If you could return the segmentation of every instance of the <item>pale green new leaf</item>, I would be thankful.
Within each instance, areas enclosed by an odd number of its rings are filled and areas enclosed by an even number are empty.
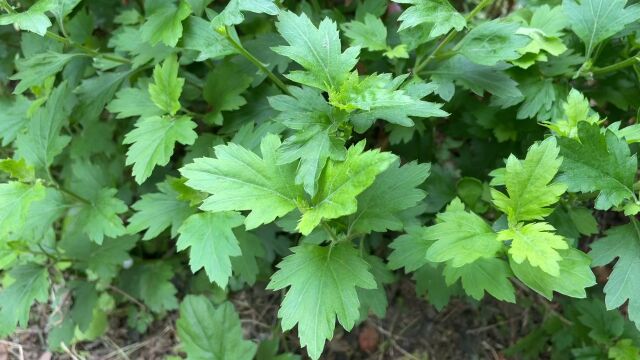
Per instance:
[[[183,348],[189,359],[198,360],[251,360],[256,352],[257,347],[253,342],[243,339],[243,330],[238,316],[231,302],[224,302],[215,309],[210,300],[203,296],[187,295],[180,305],[179,317],[176,323],[178,336]]]
[[[586,293],[585,288],[592,286],[596,284],[595,277],[589,266],[590,260],[588,256],[580,251],[572,248],[559,251],[560,256],[562,259],[559,263],[559,276],[554,276],[549,274],[532,265],[526,260],[521,263],[517,263],[510,259],[510,265],[513,272],[523,283],[549,300],[553,299],[553,291],[575,298],[586,298]]]
[[[396,161],[386,170],[377,176],[373,184],[357,197],[358,211],[349,217],[349,223],[348,232],[352,234],[366,234],[372,231],[381,232],[388,230],[397,231],[403,229],[402,212],[415,206],[424,199],[426,193],[418,187],[426,180],[430,172],[430,164],[419,164],[412,162],[400,167],[400,162]]]
[[[472,29],[460,42],[456,47],[460,53],[473,62],[481,65],[492,66],[501,61],[515,60],[521,56],[519,50],[528,44],[530,40],[527,36],[517,34],[519,24],[503,22],[494,19],[493,21],[485,22]]]
[[[497,240],[506,241],[512,241],[508,251],[514,261],[519,264],[526,260],[533,266],[538,267],[553,276],[559,276],[560,272],[560,267],[559,263],[562,258],[557,250],[567,249],[568,245],[562,236],[555,234],[555,228],[547,223],[541,222],[539,223],[533,223],[522,226],[518,225],[498,232]]]
[[[459,267],[455,267],[448,263],[443,272],[448,286],[452,285],[459,279],[461,279],[462,287],[467,294],[477,300],[481,300],[486,292],[490,294],[497,299],[513,303],[515,302],[515,291],[509,279],[512,274],[507,264],[504,260],[496,258],[483,258]]]
[[[359,318],[359,303],[356,288],[373,289],[377,287],[376,281],[368,269],[369,265],[350,244],[341,244],[330,247],[323,247],[315,245],[303,245],[292,248],[293,254],[284,258],[282,262],[277,265],[279,269],[271,278],[268,289],[278,290],[290,287],[282,302],[278,315],[281,320],[283,330],[289,330],[297,324],[301,346],[306,348],[310,357],[315,360],[320,357],[325,341],[332,339],[336,318],[345,330],[350,330]]]
[[[60,131],[67,121],[72,111],[74,103],[74,98],[71,92],[71,88],[68,83],[62,82],[51,94],[44,107],[38,109],[29,122],[25,132],[18,135],[16,143],[17,148],[16,152],[20,158],[24,158],[31,165],[44,169],[51,165],[55,157],[60,154],[70,140],[68,136],[60,134]]]
[[[24,12],[5,14],[0,15],[0,25],[6,25],[13,24],[19,29],[29,31],[37,34],[43,36],[46,34],[47,30],[52,24],[45,12],[50,11],[55,7],[55,0],[39,0]]]
[[[640,19],[640,4],[635,4],[625,8],[628,0],[563,0],[562,6],[571,28],[581,40],[585,43],[586,49],[586,57],[589,58],[594,50],[595,46],[624,29],[624,27]]]
[[[155,7],[151,13],[147,15],[147,19],[140,29],[143,41],[148,41],[151,45],[155,45],[161,42],[170,47],[175,47],[181,37],[183,32],[182,21],[188,17],[191,13],[191,7],[188,1],[184,0],[180,0],[177,6],[171,1],[164,1],[161,6]]]
[[[0,184],[0,240],[4,240],[4,236],[12,232],[20,231],[26,220],[29,209],[32,204],[45,197],[45,187],[39,182],[32,185],[14,181]]]
[[[392,0],[397,3],[412,4],[398,18],[401,23],[398,31],[414,27],[421,24],[426,24],[431,26],[429,34],[429,38],[433,38],[447,33],[452,29],[459,31],[463,29],[466,25],[466,19],[452,6],[448,0]]]
[[[15,281],[0,291],[0,336],[5,336],[10,334],[15,330],[16,326],[26,327],[28,324],[30,308],[36,302],[46,302],[48,298],[49,284],[49,276],[46,268],[38,264],[32,263],[15,266],[9,273],[10,277]]]
[[[21,94],[33,86],[42,84],[47,78],[56,74],[62,70],[66,64],[70,62],[74,58],[82,55],[78,53],[67,54],[54,52],[45,52],[33,56],[17,63],[19,71],[10,78],[13,80],[20,80],[14,90],[14,94]]]
[[[426,258],[433,262],[450,262],[449,267],[456,268],[475,262],[483,258],[493,258],[502,247],[493,230],[481,217],[472,212],[466,212],[460,198],[455,198],[443,213],[437,214],[437,223],[425,229],[425,238],[434,242],[427,251]]]
[[[631,155],[629,147],[624,139],[620,139],[610,130],[601,131],[599,126],[581,120],[578,124],[578,139],[561,138],[558,140],[563,158],[562,173],[559,180],[566,184],[570,192],[599,192],[594,205],[596,209],[606,210],[614,206],[620,205],[623,201],[634,197],[633,187],[638,164],[636,155]]]
[[[558,119],[551,122],[544,123],[548,128],[555,132],[558,136],[572,138],[578,138],[578,122],[586,122],[590,124],[598,124],[600,120],[599,115],[592,110],[591,109],[588,99],[576,89],[571,89],[567,97],[567,100],[562,104],[563,110],[563,115],[562,119]]]
[[[161,65],[159,64],[154,68],[153,75],[154,83],[150,84],[148,88],[150,98],[158,107],[171,115],[175,115],[181,106],[179,100],[185,80],[178,77],[178,73],[179,65],[176,56],[170,56]]]
[[[336,23],[326,17],[317,28],[313,25],[311,21],[304,13],[299,16],[289,11],[279,13],[276,25],[278,31],[290,46],[278,46],[273,48],[274,51],[291,59],[303,67],[306,71],[296,70],[291,72],[286,76],[293,81],[306,85],[318,88],[325,91],[338,87],[346,78],[357,62],[360,48],[354,47],[349,48],[343,53]]]
[[[104,188],[97,191],[94,198],[90,199],[88,204],[82,203],[77,214],[77,220],[82,227],[83,232],[87,234],[91,240],[98,244],[102,244],[104,237],[117,237],[125,234],[125,228],[119,214],[126,212],[128,208],[124,202],[116,197],[117,190],[112,188]]]
[[[344,161],[340,162],[329,160],[319,180],[318,192],[313,198],[309,208],[304,212],[297,228],[304,235],[308,235],[324,219],[333,219],[357,212],[357,204],[356,197],[373,183],[377,175],[386,170],[397,158],[394,154],[377,150],[364,151],[365,142],[362,141],[348,149]]]
[[[109,111],[116,114],[116,118],[118,119],[130,117],[147,117],[160,116],[164,114],[164,111],[157,106],[151,99],[150,95],[147,89],[143,89],[132,87],[122,89],[115,94],[115,98],[108,104],[107,109]]]
[[[260,13],[271,15],[278,15],[279,11],[278,7],[274,1],[275,0],[230,0],[222,12],[212,20],[211,25],[214,29],[217,29],[224,26],[228,26],[240,24],[244,21],[244,16],[242,12],[247,11],[259,14]]]
[[[182,251],[190,247],[189,263],[193,274],[203,268],[211,281],[217,283],[221,288],[225,288],[232,273],[231,257],[243,255],[237,239],[232,229],[243,224],[243,217],[237,213],[228,211],[214,213],[208,212],[191,215],[182,225],[178,231],[180,235],[176,244],[178,251]]]
[[[348,37],[351,41],[351,46],[357,46],[362,48],[366,48],[371,51],[380,51],[387,50],[387,30],[381,19],[371,14],[366,14],[363,22],[355,20],[341,25],[344,35]]]
[[[507,195],[493,188],[491,193],[495,206],[508,216],[510,224],[515,224],[522,221],[542,219],[554,210],[548,207],[555,204],[566,189],[565,185],[558,183],[551,183],[562,163],[562,159],[558,157],[559,149],[554,138],[549,138],[530,147],[524,160],[520,160],[511,154],[506,162],[506,167],[503,176],[504,183],[499,185],[506,185]]]
[[[299,200],[304,197],[304,192],[301,186],[295,184],[296,164],[277,165],[276,154],[280,145],[280,141],[277,135],[269,134],[262,139],[261,148],[262,158],[250,151],[236,144],[232,143],[215,147],[216,158],[200,158],[180,169],[181,174],[188,179],[186,184],[194,189],[213,194],[203,202],[201,209],[206,211],[251,210],[245,221],[246,229],[253,229],[262,224],[270,223],[275,219],[283,216],[295,209]]]
[[[127,228],[129,233],[138,233],[146,229],[142,239],[147,240],[153,239],[166,229],[171,227],[171,236],[175,237],[183,221],[189,217],[193,212],[188,201],[179,199],[180,194],[174,190],[172,186],[166,181],[156,185],[160,192],[144,194],[132,207],[136,212],[129,219],[129,224]]]
[[[197,138],[197,134],[193,129],[197,126],[190,117],[182,116],[175,118],[169,118],[154,116],[153,117],[141,118],[136,122],[136,128],[128,133],[125,137],[123,144],[131,144],[127,153],[126,165],[133,165],[133,174],[137,183],[141,185],[151,174],[156,165],[162,166],[167,165],[174,150],[175,142],[185,145],[190,145],[194,143]]]
[[[592,250],[589,254],[592,259],[592,266],[605,266],[618,258],[604,288],[606,306],[608,310],[617,308],[628,302],[627,310],[630,319],[636,323],[636,327],[640,328],[640,279],[636,276],[640,271],[640,236],[637,221],[632,218],[632,223],[615,227],[607,231],[606,236],[591,245]]]

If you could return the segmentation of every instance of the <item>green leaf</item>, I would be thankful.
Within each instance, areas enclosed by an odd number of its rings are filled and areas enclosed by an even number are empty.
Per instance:
[[[320,177],[318,191],[313,198],[309,207],[303,214],[298,225],[298,229],[303,235],[307,235],[324,219],[334,219],[357,212],[357,202],[356,197],[373,183],[377,175],[385,170],[397,159],[395,155],[377,150],[364,151],[365,142],[362,141],[348,149],[344,162],[329,161]]]
[[[135,27],[130,27],[126,26],[119,29],[109,41],[109,46],[114,48],[118,52],[130,53],[132,61],[133,68],[138,68],[152,60],[157,63],[162,61],[175,52],[173,48],[160,43],[152,45],[144,39],[141,28]]]
[[[108,282],[117,275],[118,271],[122,268],[124,263],[130,259],[129,251],[135,247],[138,238],[134,236],[126,236],[118,238],[106,238],[100,246],[95,243],[90,241],[85,236],[71,236],[68,233],[61,242],[60,246],[65,252],[67,256],[78,259],[84,259],[87,261],[74,264],[86,270],[91,274],[106,282]]]
[[[237,110],[248,103],[242,95],[250,86],[252,82],[252,77],[242,73],[241,69],[236,64],[229,62],[223,62],[217,66],[207,74],[205,85],[203,89],[203,96],[213,111],[206,116],[213,118],[215,124],[222,124],[222,111],[230,111]]]
[[[400,162],[396,161],[386,170],[377,176],[373,184],[357,197],[358,209],[349,219],[348,232],[352,234],[367,234],[372,231],[381,232],[388,230],[399,231],[404,227],[402,215],[402,211],[415,207],[425,198],[426,193],[418,187],[426,180],[430,173],[430,164],[419,164],[412,162],[400,167]]]
[[[622,339],[617,341],[615,345],[608,349],[608,358],[616,360],[631,360],[635,359],[640,358],[640,348],[637,347],[631,339]]]
[[[636,4],[625,8],[627,0],[581,0],[578,2],[575,0],[563,0],[562,6],[571,28],[581,40],[585,43],[587,60],[590,57],[596,45],[616,34],[624,29],[624,27],[640,19],[640,5]]]
[[[102,244],[104,237],[117,237],[125,234],[125,228],[121,219],[118,215],[125,212],[129,209],[124,202],[116,197],[117,190],[112,188],[104,188],[99,190],[93,198],[87,204],[83,203],[79,209],[76,220],[81,224],[83,232],[87,234],[91,240],[98,244]]]
[[[150,84],[148,89],[150,98],[158,107],[171,115],[175,115],[181,106],[179,100],[185,80],[178,77],[178,73],[179,65],[176,56],[171,56],[162,63],[155,66],[153,73],[154,83]]]
[[[53,162],[54,158],[62,152],[70,140],[69,136],[61,135],[60,131],[67,122],[73,108],[74,102],[74,98],[71,92],[71,88],[68,83],[62,82],[51,94],[44,107],[37,110],[27,126],[26,132],[19,134],[16,143],[17,150],[16,151],[20,158],[24,158],[30,164],[43,169],[48,168]]]
[[[344,35],[351,39],[351,45],[363,48],[366,48],[371,51],[380,51],[387,50],[387,30],[381,19],[371,14],[366,14],[363,22],[355,20],[341,25]]]
[[[19,232],[27,219],[27,215],[30,207],[35,201],[42,199],[45,195],[45,187],[39,182],[31,185],[13,181],[0,184],[0,239],[4,240],[4,236],[12,232]]]
[[[273,48],[274,51],[291,59],[303,67],[306,71],[298,70],[292,71],[286,76],[293,81],[327,91],[337,87],[344,81],[356,64],[360,49],[356,47],[350,47],[343,53],[341,49],[341,44],[336,24],[328,18],[324,19],[317,29],[304,13],[299,16],[289,11],[282,11],[278,16],[277,29],[290,46],[278,46]]]
[[[33,182],[35,179],[35,171],[33,167],[27,164],[24,159],[17,160],[11,159],[2,159],[0,162],[0,171],[7,173],[10,177],[18,180],[22,182]]]
[[[592,111],[588,100],[577,89],[571,89],[567,97],[567,100],[562,104],[563,110],[563,115],[562,119],[556,119],[552,122],[543,123],[559,136],[563,137],[574,138],[578,138],[578,123],[582,122],[586,122],[590,124],[598,124],[600,120],[599,115]]]
[[[181,37],[183,32],[182,21],[188,17],[191,13],[191,7],[188,1],[184,0],[180,0],[177,6],[171,1],[161,2],[161,6],[157,6],[153,8],[150,14],[147,14],[147,19],[140,29],[141,31],[141,36],[144,41],[148,41],[151,45],[155,45],[161,42],[167,46],[171,47],[175,47]]]
[[[302,184],[306,192],[312,196],[317,192],[317,183],[328,158],[338,161],[343,160],[346,152],[343,139],[339,134],[339,128],[344,118],[344,114],[333,111],[332,107],[328,104],[318,90],[307,87],[289,87],[292,96],[282,95],[273,96],[268,99],[271,107],[280,112],[274,120],[296,131],[284,141],[278,150],[278,164],[288,164],[300,159],[295,180],[297,184]]]
[[[129,218],[129,224],[127,228],[129,233],[137,233],[146,230],[142,240],[149,240],[156,237],[167,228],[171,227],[171,236],[175,237],[181,225],[193,212],[188,201],[184,201],[179,199],[180,194],[174,190],[168,181],[156,184],[159,192],[146,194],[142,195],[140,200],[139,200],[131,206],[137,212]]]
[[[515,227],[499,231],[497,239],[503,241],[511,240],[509,251],[512,260],[519,264],[527,260],[531,266],[539,267],[544,271],[553,276],[559,276],[560,272],[560,264],[561,257],[558,250],[567,249],[568,245],[562,236],[555,234],[555,228],[547,223],[542,222],[538,223],[533,223],[522,226],[518,225]]]
[[[301,245],[291,249],[293,253],[276,266],[280,269],[273,275],[267,289],[278,290],[289,287],[277,315],[281,318],[282,329],[286,331],[298,324],[298,334],[302,347],[306,347],[309,355],[312,359],[318,359],[321,354],[325,341],[332,339],[336,318],[343,328],[350,330],[358,319],[360,303],[356,292],[356,288],[373,289],[377,287],[376,281],[368,269],[368,265],[349,244],[342,244],[331,247],[322,247],[315,245]]]
[[[237,275],[240,279],[249,285],[254,285],[260,270],[257,259],[265,257],[266,254],[262,239],[248,232],[236,230],[235,232],[242,254],[238,256],[231,257],[231,264],[233,269],[233,273]]]
[[[26,127],[29,122],[27,112],[31,105],[31,101],[21,95],[20,95],[11,100],[3,98],[0,98],[0,106],[3,110],[0,114],[0,137],[2,140],[1,145],[6,146],[13,142],[21,131]]]
[[[636,155],[631,155],[629,147],[624,140],[619,138],[610,130],[601,131],[600,127],[584,122],[578,122],[578,140],[563,138],[558,139],[563,158],[562,171],[559,180],[567,185],[569,192],[598,192],[595,204],[596,209],[606,210],[614,206],[618,206],[625,200],[634,198],[633,185],[638,164]]]
[[[181,174],[188,179],[186,184],[194,189],[213,194],[203,202],[201,209],[214,212],[234,210],[238,211],[245,210],[251,210],[245,221],[246,229],[252,229],[272,221],[287,214],[296,208],[298,200],[304,197],[303,189],[294,183],[296,169],[294,164],[276,165],[276,153],[280,144],[278,136],[270,134],[264,137],[261,144],[262,158],[250,151],[236,144],[232,143],[215,147],[216,158],[200,158],[180,169]]]
[[[119,278],[119,287],[129,294],[141,300],[152,311],[158,313],[179,308],[176,296],[177,290],[171,281],[174,275],[174,272],[169,262],[159,262],[155,261],[151,262],[137,264],[130,268],[122,272]]]
[[[212,26],[215,30],[220,27],[241,24],[244,20],[244,16],[242,12],[247,11],[258,14],[262,13],[270,15],[278,15],[279,11],[278,7],[273,0],[230,0],[222,12],[212,20]]]
[[[203,268],[211,281],[217,283],[221,288],[225,288],[232,273],[231,257],[243,255],[238,241],[232,229],[242,225],[244,218],[236,212],[225,212],[211,213],[207,212],[192,215],[184,222],[178,231],[180,235],[177,242],[177,251],[182,251],[190,247],[189,263],[193,274]]]
[[[388,265],[390,269],[396,270],[404,267],[406,273],[415,271],[425,265],[430,263],[427,259],[426,255],[429,248],[434,242],[428,239],[428,228],[424,227],[411,227],[406,229],[406,233],[396,238],[389,246],[393,250],[388,257]]]
[[[562,260],[558,263],[559,267],[559,276],[554,276],[540,270],[540,268],[533,266],[526,260],[521,263],[517,263],[510,259],[510,266],[517,278],[529,287],[549,300],[553,299],[553,291],[575,298],[586,298],[586,293],[585,288],[592,286],[596,284],[595,277],[589,266],[591,261],[587,255],[576,249],[571,248],[559,251]]]
[[[47,301],[49,288],[49,276],[46,268],[38,264],[32,263],[16,266],[9,272],[9,276],[14,280],[9,286],[4,287],[0,293],[0,335],[5,336],[12,333],[17,326],[28,327],[29,313],[32,305],[37,301],[42,303]]]
[[[109,111],[116,114],[116,118],[118,119],[130,117],[147,117],[160,116],[164,114],[164,111],[157,106],[151,99],[150,95],[147,89],[143,89],[130,87],[122,89],[116,93],[116,97],[108,104],[107,109]]]
[[[210,23],[200,17],[190,16],[184,24],[184,31],[182,39],[182,46],[186,49],[200,52],[195,61],[202,61],[210,59],[217,59],[236,52],[235,48],[222,35],[215,31],[212,31]]]
[[[444,270],[445,280],[448,286],[452,285],[459,279],[461,279],[462,286],[465,292],[476,300],[481,300],[486,292],[499,300],[515,303],[515,291],[509,279],[511,272],[506,262],[497,258],[481,258],[476,261],[464,265],[460,267],[455,267],[448,263]]]
[[[425,229],[425,240],[435,241],[428,250],[426,256],[427,260],[434,262],[449,262],[450,267],[457,268],[474,262],[484,258],[493,258],[502,247],[493,230],[483,219],[474,213],[465,211],[464,205],[457,197],[451,203],[444,212],[437,215],[437,223]]]
[[[19,71],[10,78],[13,80],[20,80],[14,91],[15,94],[21,94],[33,86],[42,84],[47,78],[58,73],[74,58],[82,55],[77,53],[66,54],[54,52],[44,52],[25,59],[25,60],[18,63],[18,67]]]
[[[615,227],[607,231],[606,236],[598,240],[591,245],[592,250],[589,254],[592,259],[592,266],[605,266],[618,258],[604,288],[606,306],[608,310],[618,308],[628,301],[627,311],[631,320],[635,322],[636,327],[640,328],[640,279],[634,275],[640,271],[640,236],[637,221],[632,218],[632,223]]]
[[[5,25],[14,24],[19,29],[29,31],[37,34],[43,36],[46,34],[47,30],[52,24],[48,17],[45,14],[46,11],[51,11],[55,6],[55,2],[52,0],[39,0],[24,12],[5,14],[0,15],[0,25]]]
[[[392,272],[387,267],[381,258],[373,255],[366,255],[364,258],[369,265],[371,270],[370,271],[376,280],[377,288],[373,289],[366,289],[358,288],[357,291],[359,300],[361,304],[360,308],[361,318],[367,318],[370,311],[380,318],[384,318],[387,310],[388,304],[387,294],[384,285],[389,284],[394,282],[395,278]]]
[[[394,2],[404,4],[412,4],[397,19],[402,22],[397,31],[415,27],[422,24],[426,24],[431,26],[429,34],[429,38],[434,38],[447,33],[452,29],[460,32],[466,25],[466,19],[459,13],[455,9],[447,0],[393,0]]]
[[[137,183],[142,184],[152,173],[156,165],[162,166],[167,165],[174,150],[175,142],[189,146],[194,143],[197,137],[197,133],[193,130],[197,125],[187,116],[180,116],[176,118],[155,117],[140,118],[136,123],[136,128],[127,134],[123,142],[125,144],[132,144],[129,148],[127,155],[126,165],[133,165],[133,174]]]
[[[562,163],[562,159],[558,157],[559,149],[554,138],[550,138],[530,147],[524,160],[520,160],[511,154],[506,162],[506,166],[502,185],[506,185],[507,195],[495,189],[490,190],[495,205],[498,209],[508,215],[509,223],[514,224],[528,220],[539,220],[550,214],[554,210],[550,206],[557,202],[566,189],[565,185],[558,183],[551,183]]]
[[[230,302],[225,302],[215,308],[207,298],[203,296],[187,295],[180,305],[179,318],[176,323],[178,337],[189,359],[216,360],[236,359],[241,360],[251,360],[256,353],[257,347],[253,342],[243,339],[243,332],[238,315]]]
[[[498,20],[485,22],[472,29],[456,46],[459,52],[473,62],[481,65],[492,66],[501,61],[515,60],[521,56],[519,50],[529,43],[528,37],[517,34],[519,24],[502,22]]]
[[[129,71],[122,71],[111,73],[102,73],[95,77],[83,80],[80,86],[74,91],[78,94],[79,104],[77,111],[77,117],[82,119],[86,122],[97,120],[103,111],[106,104],[111,100],[118,89],[131,72]]]

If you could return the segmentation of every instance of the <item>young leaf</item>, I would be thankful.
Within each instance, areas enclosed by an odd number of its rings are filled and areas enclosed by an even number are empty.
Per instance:
[[[586,298],[586,293],[585,288],[592,286],[596,284],[595,277],[589,266],[590,260],[588,256],[580,251],[572,248],[559,251],[560,257],[563,259],[558,263],[559,267],[559,276],[554,276],[542,271],[537,267],[533,266],[526,260],[521,263],[514,262],[510,257],[510,266],[517,278],[523,282],[523,283],[549,300],[553,299],[553,291],[575,298]]]
[[[455,9],[447,0],[393,0],[394,2],[404,4],[412,4],[398,18],[401,23],[398,31],[414,27],[421,24],[427,24],[432,26],[429,34],[429,38],[434,38],[447,33],[452,29],[459,31],[463,29],[466,25],[466,19],[459,13]]]
[[[156,165],[164,166],[168,163],[172,154],[176,142],[187,145],[193,144],[197,138],[197,134],[193,129],[197,126],[190,117],[182,116],[175,118],[169,118],[154,116],[153,117],[141,118],[136,122],[136,128],[128,133],[125,137],[123,144],[132,144],[129,148],[127,155],[126,165],[133,165],[133,174],[137,183],[142,184],[151,174]]]
[[[357,211],[357,204],[356,197],[373,183],[377,175],[387,169],[396,159],[395,155],[377,150],[364,151],[365,142],[361,142],[349,148],[343,162],[329,161],[326,166],[320,178],[318,191],[312,200],[309,209],[304,212],[297,228],[303,235],[307,235],[324,219],[332,219],[351,214]]]
[[[179,318],[176,323],[178,336],[189,359],[206,360],[204,359],[219,360],[233,359],[242,360],[251,360],[256,352],[257,346],[251,341],[243,340],[243,333],[240,320],[231,303],[226,302],[215,308],[207,298],[203,296],[187,295],[180,305]],[[206,317],[207,321],[201,321]]]
[[[355,66],[359,52],[359,48],[355,47],[348,48],[343,54],[341,50],[341,44],[336,24],[328,18],[324,19],[317,29],[304,13],[299,16],[289,11],[279,13],[276,25],[279,32],[290,46],[278,46],[273,48],[274,51],[291,59],[303,67],[306,71],[296,70],[291,72],[286,76],[293,81],[326,91],[335,88],[341,84]]]
[[[29,31],[37,34],[43,37],[46,33],[48,28],[52,25],[51,22],[45,13],[46,11],[50,11],[54,8],[55,4],[52,0],[39,0],[25,11],[21,12],[5,14],[0,15],[0,25],[5,25],[14,24],[19,29]]]
[[[558,179],[566,184],[570,192],[599,192],[595,202],[595,209],[607,210],[613,206],[619,206],[624,200],[634,198],[633,185],[638,164],[636,155],[631,155],[629,147],[624,140],[619,138],[610,130],[601,131],[600,127],[584,122],[578,122],[578,140],[563,138],[558,139],[563,158],[562,173]]]
[[[243,255],[237,239],[232,229],[242,225],[244,218],[236,212],[222,212],[214,213],[206,212],[192,215],[183,223],[179,230],[180,235],[177,244],[178,251],[182,251],[190,247],[189,263],[193,273],[204,267],[206,273],[210,280],[218,284],[221,288],[225,288],[232,273],[231,257]]]
[[[419,164],[412,162],[400,167],[400,162],[396,161],[386,170],[377,176],[373,184],[357,197],[358,209],[349,219],[349,225],[348,232],[354,234],[366,234],[372,231],[381,232],[388,230],[401,230],[404,226],[401,216],[403,211],[417,205],[427,195],[424,191],[418,188],[427,178],[430,172],[430,164]]]
[[[212,194],[201,206],[202,210],[208,211],[251,210],[245,221],[246,229],[252,229],[272,221],[287,214],[297,207],[297,202],[304,197],[303,189],[295,184],[295,164],[281,165],[276,165],[276,154],[281,142],[277,135],[269,134],[263,138],[261,145],[262,158],[250,151],[236,144],[232,143],[215,147],[216,158],[200,158],[180,169],[181,174],[188,179],[186,184],[194,189]]]
[[[167,181],[156,184],[159,192],[146,194],[142,195],[140,200],[139,200],[131,206],[137,212],[130,217],[127,229],[129,233],[138,233],[146,229],[142,239],[147,240],[153,239],[166,229],[171,227],[171,236],[175,237],[180,226],[193,212],[187,201],[180,200],[178,194]]]
[[[590,58],[595,46],[624,29],[624,27],[640,19],[640,5],[635,4],[625,8],[627,0],[581,0],[578,2],[575,0],[563,0],[562,6],[566,16],[569,19],[570,27],[585,44],[586,48],[586,58]]]
[[[618,308],[628,301],[627,311],[631,320],[635,322],[636,326],[640,329],[640,280],[636,275],[640,270],[640,235],[638,228],[637,220],[632,219],[632,223],[615,227],[607,231],[606,237],[600,239],[591,245],[592,250],[589,254],[592,259],[592,266],[604,266],[618,258],[618,259],[604,288],[606,306],[608,310]]]
[[[150,98],[158,107],[171,115],[175,115],[180,108],[179,98],[182,92],[182,88],[185,80],[178,77],[178,71],[179,65],[176,56],[171,56],[164,61],[162,65],[158,64],[154,69],[153,74],[154,83],[150,84],[148,89]]]
[[[484,258],[493,258],[502,247],[493,230],[483,219],[474,213],[465,211],[464,206],[460,199],[455,198],[443,213],[438,214],[437,218],[438,222],[425,230],[425,240],[435,241],[428,250],[426,256],[427,260],[434,262],[449,262],[449,267],[456,268],[469,264]]]
[[[116,114],[116,118],[118,119],[130,117],[150,117],[163,115],[165,112],[157,106],[151,98],[148,90],[132,87],[124,88],[117,92],[115,98],[108,104],[107,109],[109,111]]]
[[[481,300],[486,292],[490,294],[499,300],[515,303],[515,291],[509,280],[511,273],[510,269],[505,261],[497,258],[482,258],[472,263],[468,263],[460,267],[455,267],[448,263],[444,270],[445,280],[448,286],[452,285],[459,279],[461,279],[462,286],[465,292],[476,300]]]
[[[180,0],[177,6],[171,1],[160,2],[161,6],[155,6],[147,17],[147,19],[140,29],[143,41],[148,41],[151,45],[155,45],[161,42],[170,47],[175,47],[182,35],[183,30],[182,21],[190,15],[191,11],[191,6],[187,0]]]
[[[46,268],[38,264],[32,263],[16,266],[8,273],[14,282],[0,291],[0,336],[5,336],[12,333],[17,325],[24,327],[28,326],[29,314],[31,307],[35,301],[42,302],[46,302],[48,297],[49,285],[49,276]]]
[[[565,185],[558,183],[551,183],[562,163],[562,159],[558,158],[559,149],[554,138],[550,138],[544,141],[531,146],[524,160],[519,160],[512,154],[507,160],[503,179],[508,195],[494,189],[491,190],[493,201],[497,208],[508,215],[509,222],[515,224],[522,221],[542,219],[554,210],[548,206],[555,204],[566,189]]]
[[[26,220],[29,208],[36,201],[45,197],[45,189],[43,185],[38,182],[32,185],[13,181],[0,184],[0,239],[4,240],[4,236],[11,232],[20,231]]]
[[[568,245],[562,236],[555,234],[555,228],[547,223],[542,222],[538,223],[533,223],[522,226],[518,225],[498,232],[498,240],[505,241],[510,240],[511,244],[509,251],[512,260],[519,264],[526,260],[533,266],[539,267],[545,272],[553,276],[559,276],[560,272],[560,264],[561,256],[557,250],[567,249]]]
[[[25,132],[18,135],[16,146],[19,157],[24,158],[30,164],[43,169],[48,168],[52,163],[54,158],[59,155],[69,142],[70,138],[65,135],[61,135],[60,131],[67,121],[70,115],[74,105],[74,98],[71,92],[71,86],[67,83],[63,81],[51,94],[44,108],[38,109],[29,123]]]
[[[118,237],[126,233],[122,220],[118,215],[126,212],[128,208],[124,202],[116,197],[117,190],[112,188],[103,188],[97,192],[94,198],[90,199],[90,203],[81,205],[76,219],[90,239],[98,244],[102,244],[104,237]]]
[[[506,61],[518,59],[521,55],[518,50],[522,48],[528,44],[530,40],[525,36],[517,34],[518,25],[514,23],[508,23],[497,20],[485,22],[474,28],[463,38],[457,46],[459,52],[473,62],[481,65],[492,66],[501,61]]]
[[[344,329],[350,330],[358,319],[360,303],[356,292],[356,288],[373,289],[377,287],[376,281],[368,269],[369,265],[359,256],[357,251],[349,244],[342,244],[330,247],[305,244],[292,248],[293,253],[276,266],[280,269],[273,275],[267,289],[278,290],[289,287],[278,314],[282,321],[282,328],[286,331],[298,324],[298,333],[302,347],[307,347],[307,352],[312,359],[318,359],[321,354],[325,341],[332,339],[336,318]]]

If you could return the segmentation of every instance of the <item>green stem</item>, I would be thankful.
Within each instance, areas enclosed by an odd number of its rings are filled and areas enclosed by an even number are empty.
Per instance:
[[[83,197],[79,195],[74,192],[63,187],[53,178],[49,170],[50,169],[46,169],[46,174],[47,174],[50,185],[65,194],[83,203],[87,204],[91,204],[91,202]]]
[[[447,35],[436,47],[424,61],[416,59],[416,62],[413,69],[413,73],[415,76],[435,58],[439,51],[440,51],[454,38],[457,33],[456,29],[451,29]],[[493,2],[493,0],[483,0],[477,4],[465,18],[465,21],[468,22],[472,19],[481,11]]]
[[[608,66],[597,68],[593,68],[589,71],[594,74],[604,74],[616,71],[636,64],[640,62],[640,56],[634,56],[614,64]]]
[[[337,236],[330,226],[324,222],[321,222],[321,225],[323,228],[328,234],[332,242],[332,244],[335,244],[339,242]]]
[[[264,73],[266,74],[268,78],[286,94],[291,95],[286,85],[258,59],[249,52],[240,44],[229,34],[228,28],[224,28],[224,35],[227,40],[238,52],[240,54],[253,64]]]

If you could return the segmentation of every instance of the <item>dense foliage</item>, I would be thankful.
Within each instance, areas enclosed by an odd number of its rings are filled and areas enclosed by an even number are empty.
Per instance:
[[[122,308],[132,331],[145,332],[152,321],[178,310],[177,331],[183,353],[194,359],[252,359],[258,344],[243,337],[238,315],[225,295],[255,285],[282,293],[278,314],[282,331],[296,330],[300,345],[312,359],[318,359],[337,325],[349,331],[370,313],[383,317],[387,307],[386,286],[409,272],[426,300],[441,310],[453,296],[477,302],[487,297],[531,307],[523,298],[541,296],[562,306],[506,353],[523,357],[640,359],[640,244],[637,147],[640,125],[635,123],[640,97],[640,4],[625,0],[464,0],[356,0],[352,1],[204,0],[0,0],[0,131],[0,337],[27,326],[35,303],[48,308],[47,344],[53,351],[100,337],[107,329],[109,316]],[[592,267],[605,274],[596,281]]]

